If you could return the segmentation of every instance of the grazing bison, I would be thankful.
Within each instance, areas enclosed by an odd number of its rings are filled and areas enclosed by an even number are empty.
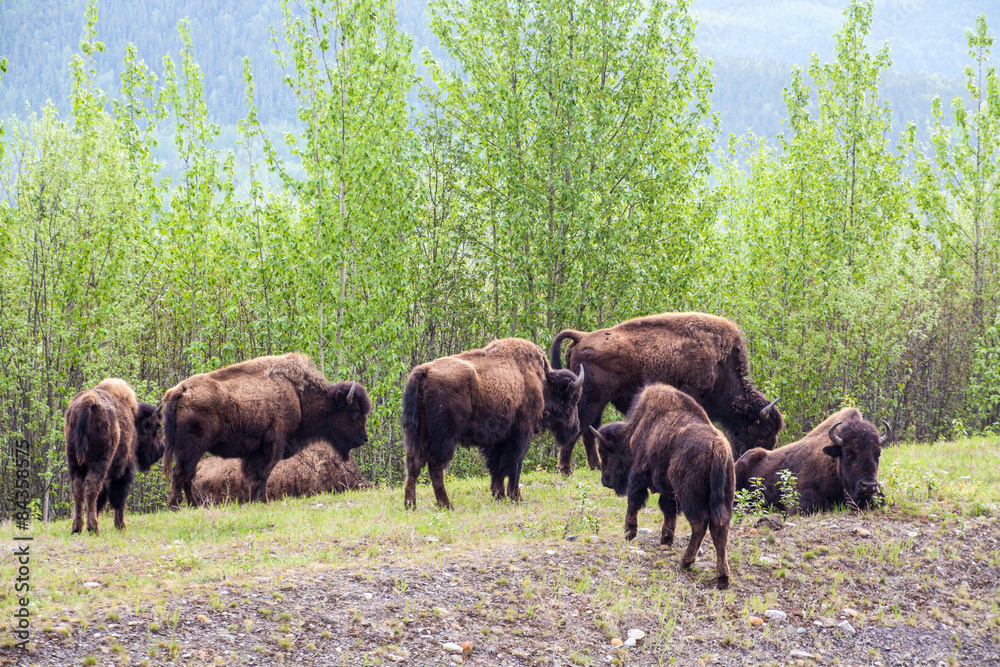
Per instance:
[[[416,504],[416,481],[426,463],[438,506],[452,509],[443,481],[444,470],[453,457],[457,444],[481,448],[491,477],[491,490],[494,498],[520,500],[519,483],[522,462],[534,433],[549,429],[562,441],[574,436],[579,428],[576,409],[584,376],[583,370],[578,376],[567,370],[552,371],[542,349],[532,342],[514,337],[495,341],[484,347],[437,359],[413,368],[404,389],[402,418],[406,441],[405,507],[414,508]],[[505,495],[504,477],[509,479]]]
[[[672,385],[695,398],[713,420],[717,421],[727,430],[736,457],[755,445],[772,450],[784,423],[780,412],[755,387],[749,376],[749,363],[743,334],[731,320],[703,313],[667,313],[632,319],[612,327],[588,333],[564,329],[553,340],[550,350],[552,368],[561,368],[561,343],[567,338],[571,340],[566,352],[566,367],[572,369],[586,365],[587,377],[579,407],[579,419],[582,426],[600,426],[605,407],[610,402],[624,415],[644,385],[660,382]],[[572,454],[576,437],[559,442],[559,470],[570,475]],[[590,430],[584,427],[582,435],[589,465],[593,470],[600,466]]]
[[[790,470],[796,477],[800,512],[826,511],[842,501],[866,509],[880,492],[877,476],[881,448],[891,440],[891,430],[888,425],[886,435],[880,437],[876,428],[862,418],[861,414],[856,408],[845,408],[830,416],[800,440],[770,452],[757,448],[749,450],[736,463],[737,485],[739,489],[750,489],[752,478],[762,478],[765,501],[778,509],[785,510],[778,484],[780,470]]]
[[[649,491],[659,493],[659,505],[664,517],[660,543],[672,546],[678,506],[692,527],[691,539],[680,563],[684,570],[693,564],[708,528],[716,550],[717,587],[726,589],[730,583],[727,550],[729,527],[735,496],[735,480],[733,459],[729,443],[724,435],[714,427],[704,409],[691,397],[668,384],[652,384],[644,389],[627,415],[626,421],[607,424],[599,430],[590,427],[598,443],[602,464],[602,484],[628,499],[625,523],[625,538],[632,541],[637,532],[637,515],[646,503]]]
[[[290,458],[277,462],[267,482],[267,496],[270,501],[288,496],[293,497],[308,496],[324,493],[370,488],[370,484],[364,478],[353,459],[342,460],[325,442],[314,442]],[[209,457],[198,463],[192,491],[196,502],[205,505],[217,505],[232,501],[242,503],[250,500],[250,487],[245,477],[241,474],[239,460],[217,457]]]
[[[242,459],[241,470],[250,485],[250,499],[267,502],[267,479],[277,463],[292,456],[313,440],[325,440],[346,461],[351,450],[367,442],[366,419],[372,407],[364,386],[353,382],[329,383],[305,355],[291,353],[280,356],[263,356],[207,373],[192,376],[166,392],[163,399],[166,443],[165,474],[173,476],[168,504],[173,510],[179,507],[183,491],[190,505],[195,505],[191,487],[197,464],[206,452],[221,457]]]
[[[123,379],[111,378],[103,381],[91,389],[78,393],[71,401],[65,414],[64,429],[67,461],[74,503],[72,533],[82,532],[85,507],[87,530],[99,535],[97,516],[108,501],[114,510],[116,528],[125,529],[124,513],[127,497],[130,491],[136,467],[145,473],[163,454],[163,445],[159,438],[160,414],[156,406],[137,402],[135,392]]]

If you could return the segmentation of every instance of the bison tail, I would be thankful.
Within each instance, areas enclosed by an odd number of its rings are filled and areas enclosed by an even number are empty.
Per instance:
[[[85,406],[80,412],[77,420],[75,436],[75,455],[77,466],[83,466],[87,464],[90,457],[90,440],[89,436],[90,430],[91,413],[97,406],[93,404]]]
[[[571,347],[577,343],[584,334],[583,332],[567,329],[559,332],[554,339],[550,347],[550,363],[553,369],[562,369],[561,348],[562,341],[567,338],[572,339]],[[569,349],[567,352],[567,362],[569,357]]]
[[[735,495],[735,476],[734,465],[729,450],[728,444],[723,441],[722,446],[716,446],[710,473],[710,510],[712,522],[718,525],[729,523],[732,513]]]
[[[173,456],[173,452],[176,442],[176,408],[179,397],[165,396],[163,404],[163,430],[165,442],[163,460],[163,468],[164,476],[169,480],[172,474]],[[180,393],[183,393],[183,386]]]
[[[426,371],[422,369],[416,369],[408,379],[404,391],[402,402],[402,423],[405,434],[412,440],[419,437],[420,427],[420,413],[419,398]]]

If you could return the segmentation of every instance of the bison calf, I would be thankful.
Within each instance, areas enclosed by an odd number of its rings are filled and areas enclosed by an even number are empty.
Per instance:
[[[314,442],[290,458],[277,463],[268,479],[267,486],[267,496],[269,501],[286,497],[309,496],[324,493],[370,488],[354,460],[349,458],[344,460],[334,453],[328,444],[321,442]],[[251,492],[249,481],[240,473],[240,460],[217,457],[209,457],[198,463],[193,484],[193,492],[196,502],[206,505],[220,505],[230,501],[242,503],[250,500]]]
[[[443,481],[443,473],[459,444],[481,448],[491,477],[491,490],[494,497],[520,500],[519,483],[522,463],[534,432],[549,429],[560,439],[575,437],[578,430],[577,403],[581,395],[584,371],[578,376],[567,370],[552,371],[541,347],[517,337],[494,341],[485,347],[438,359],[414,368],[407,381],[403,397],[403,424],[406,440],[406,475],[404,501],[408,509],[416,506],[416,481],[426,463],[438,506],[452,509]],[[505,477],[509,481],[504,492]]]
[[[765,502],[779,509],[786,510],[778,487],[779,473],[787,469],[796,476],[800,512],[810,512],[826,510],[845,502],[863,509],[869,507],[880,492],[877,477],[881,448],[891,440],[891,430],[886,423],[887,433],[880,437],[876,428],[862,418],[861,414],[856,408],[845,408],[830,416],[800,440],[772,451],[757,448],[749,450],[736,463],[737,488],[749,489],[754,478],[762,479]]]
[[[729,526],[735,495],[734,467],[730,444],[724,435],[713,426],[705,411],[693,398],[669,385],[653,384],[644,388],[624,421],[608,424],[592,432],[597,441],[602,464],[602,484],[619,495],[626,495],[628,502],[625,524],[625,538],[630,541],[637,533],[637,513],[644,507],[650,490],[659,494],[659,505],[664,517],[660,544],[673,545],[678,506],[692,527],[691,539],[680,563],[685,570],[692,565],[708,529],[716,549],[717,587],[728,588],[730,575],[727,553]]]
[[[154,405],[137,402],[135,392],[123,379],[111,378],[103,381],[91,389],[78,393],[71,401],[65,414],[64,431],[67,461],[74,503],[72,534],[83,530],[83,517],[85,508],[87,530],[99,535],[97,516],[108,501],[114,510],[116,528],[125,529],[124,513],[127,497],[133,481],[136,466],[145,473],[163,454],[163,445],[159,438],[160,412]]]

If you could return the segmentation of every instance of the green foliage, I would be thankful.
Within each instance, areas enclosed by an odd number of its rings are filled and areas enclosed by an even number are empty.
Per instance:
[[[878,86],[890,62],[888,47],[869,50],[873,4],[851,2],[833,42],[834,59],[792,71],[785,92],[785,130],[775,138],[732,138],[716,169],[707,158],[720,122],[711,110],[712,71],[694,47],[694,25],[687,2],[615,0],[602,4],[439,0],[430,6],[431,24],[447,58],[422,57],[428,77],[418,81],[402,19],[388,0],[285,3],[274,54],[300,123],[281,140],[261,121],[273,99],[255,60],[246,59],[231,73],[246,107],[234,129],[214,122],[213,77],[197,62],[199,25],[181,20],[175,49],[154,72],[135,45],[123,45],[118,85],[107,77],[94,4],[87,9],[78,53],[70,58],[70,110],[61,117],[53,106],[7,125],[0,166],[0,432],[28,440],[33,453],[31,484],[43,519],[68,510],[61,415],[72,394],[109,376],[125,377],[151,403],[186,376],[263,354],[301,351],[312,355],[330,379],[360,379],[374,399],[370,443],[355,454],[366,476],[392,484],[402,477],[403,440],[398,425],[403,382],[412,365],[487,343],[492,336],[521,335],[545,345],[560,328],[592,329],[642,314],[685,309],[706,310],[736,319],[747,335],[754,381],[770,396],[780,396],[791,440],[843,405],[857,405],[869,419],[889,418],[898,436],[928,439],[953,432],[997,429],[1000,422],[1000,297],[997,166],[1000,155],[1000,94],[984,17],[969,34],[968,101],[954,100],[950,126],[938,101],[930,146],[919,145],[915,128],[904,130],[901,150],[890,150],[891,112]],[[139,476],[130,507],[156,508],[163,503],[163,477],[155,470]],[[936,493],[935,482],[888,469],[892,496]],[[540,435],[524,462],[527,469],[546,469],[554,462],[552,438]],[[450,472],[466,476],[483,470],[476,450],[461,449]],[[764,512],[760,487],[740,494],[737,517]],[[163,137],[176,155],[176,169],[163,178]],[[10,484],[10,454],[0,455],[0,486]],[[590,491],[580,488],[579,515],[588,524]],[[783,481],[787,507],[797,506],[792,478]],[[419,113],[406,104],[415,91],[422,99]]]
[[[797,514],[799,509],[800,497],[797,487],[797,478],[789,469],[784,469],[778,472],[779,479],[776,484],[779,491],[781,502],[784,508],[784,514],[785,518],[791,514]]]
[[[750,478],[751,489],[745,488],[737,491],[734,504],[733,521],[737,523],[757,518],[764,514],[768,506],[764,494],[765,485],[763,479],[759,477]]]

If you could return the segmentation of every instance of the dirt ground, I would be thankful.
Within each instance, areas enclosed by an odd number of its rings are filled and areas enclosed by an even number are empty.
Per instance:
[[[688,539],[686,524],[679,525],[677,543],[669,548],[658,545],[658,531],[645,529],[629,547],[619,535],[569,540],[508,541],[486,547],[429,544],[420,560],[359,540],[351,548],[368,555],[364,568],[348,557],[343,566],[303,568],[237,581],[192,585],[161,608],[98,618],[71,617],[35,632],[35,649],[28,657],[4,648],[0,663],[56,666],[81,664],[284,665],[604,665],[1000,665],[1000,534],[996,518],[904,514],[891,511],[866,516],[839,514],[743,522],[730,535],[733,586],[726,592],[713,588],[714,548],[707,541],[692,572],[678,572],[678,561]],[[612,639],[626,640],[632,628],[646,633],[634,646],[613,647]],[[660,515],[647,510],[640,525],[653,526]],[[788,619],[768,619],[766,608],[784,612]],[[449,642],[465,646],[459,656],[444,647]]]

